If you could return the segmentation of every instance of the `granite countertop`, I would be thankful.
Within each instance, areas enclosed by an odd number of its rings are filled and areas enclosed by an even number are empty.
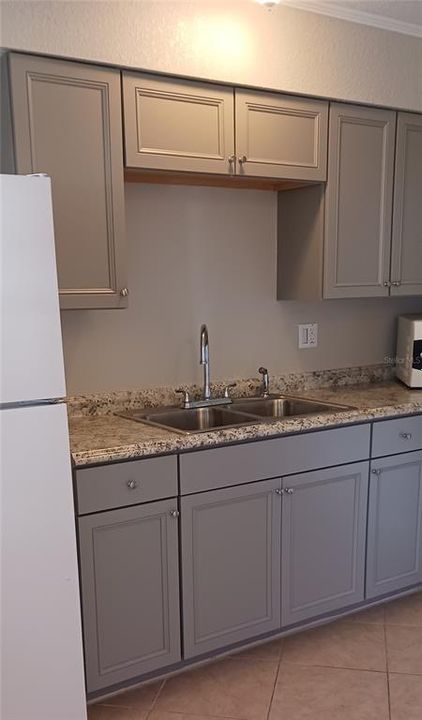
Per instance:
[[[387,382],[312,389],[290,392],[295,395],[353,406],[351,410],[295,418],[291,417],[272,422],[268,421],[246,426],[185,435],[145,425],[113,414],[109,410],[108,414],[76,415],[69,413],[70,443],[74,466],[79,467],[169,453],[180,452],[237,442],[267,438],[317,429],[326,428],[398,416],[422,413],[422,390],[410,390],[397,381],[392,380]]]

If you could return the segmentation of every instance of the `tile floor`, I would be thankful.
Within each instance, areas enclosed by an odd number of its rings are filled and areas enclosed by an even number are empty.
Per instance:
[[[226,718],[234,720],[422,720],[422,593],[414,595],[334,623],[281,640],[277,640],[197,669],[129,691],[89,707],[88,720],[208,720]]]

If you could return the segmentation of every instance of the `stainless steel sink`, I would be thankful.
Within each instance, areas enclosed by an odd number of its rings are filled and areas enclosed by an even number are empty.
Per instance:
[[[256,423],[258,418],[239,412],[233,412],[230,405],[226,407],[208,407],[192,409],[175,408],[164,410],[147,412],[143,411],[125,413],[123,416],[131,419],[151,425],[186,433],[203,432],[214,429],[241,426],[249,424]]]
[[[123,413],[122,416],[139,422],[185,434],[203,432],[217,429],[244,426],[260,422],[273,420],[285,417],[300,417],[305,415],[326,413],[352,409],[350,406],[316,401],[286,396],[274,396],[266,398],[246,398],[236,399],[226,406],[197,408],[193,409],[173,408],[162,408],[158,410],[142,410]]]
[[[308,415],[309,414],[317,414],[352,409],[348,406],[332,403],[328,403],[305,399],[285,396],[275,396],[266,398],[252,398],[233,400],[233,410],[249,413],[265,418],[277,418]]]

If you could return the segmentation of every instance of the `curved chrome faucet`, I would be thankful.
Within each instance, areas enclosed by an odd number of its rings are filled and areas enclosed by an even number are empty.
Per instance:
[[[204,375],[203,396],[203,400],[207,401],[211,399],[210,380],[209,348],[209,342],[207,326],[204,324],[202,324],[200,332],[200,364],[204,366]]]
[[[229,383],[224,390],[224,396],[220,398],[212,398],[211,394],[210,377],[210,365],[209,340],[207,326],[202,323],[200,333],[200,364],[204,366],[204,381],[202,394],[202,398],[198,400],[192,399],[189,391],[183,388],[179,388],[174,392],[183,394],[182,408],[189,409],[207,407],[217,405],[227,405],[233,403],[230,394],[230,390],[237,383]]]

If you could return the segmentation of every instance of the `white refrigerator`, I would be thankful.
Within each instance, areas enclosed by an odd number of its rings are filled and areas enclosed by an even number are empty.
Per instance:
[[[0,716],[2,720],[86,720],[86,711],[75,523],[66,407],[62,400],[65,395],[65,384],[56,269],[50,179],[45,176],[1,175],[0,180],[0,439],[1,647],[1,705]]]

